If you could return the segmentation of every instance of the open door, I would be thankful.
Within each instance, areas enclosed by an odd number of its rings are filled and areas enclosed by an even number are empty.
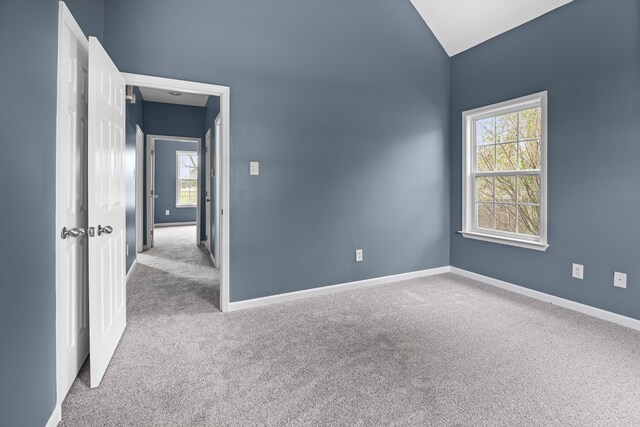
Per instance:
[[[97,39],[91,36],[89,40],[88,135],[88,208],[89,240],[88,257],[89,283],[90,375],[92,388],[98,386],[124,331],[126,324],[125,222],[125,81]]]
[[[221,136],[221,115],[219,114],[215,121],[215,132],[213,156],[214,162],[213,172],[214,182],[214,212],[213,229],[212,234],[214,234],[214,248],[215,268],[221,268],[222,264],[221,242],[222,236],[221,209],[222,191],[221,168],[222,163]]]
[[[147,198],[146,211],[147,223],[146,230],[147,242],[146,249],[151,249],[154,245],[154,228],[155,196],[155,143],[153,138],[147,137],[147,149],[146,162],[147,168],[146,182]]]
[[[212,255],[214,255],[213,240],[211,231],[212,219],[212,193],[211,184],[212,176],[211,159],[212,155],[211,146],[211,129],[209,129],[206,134],[205,141],[205,200],[206,204],[205,227],[206,244],[207,248]]]

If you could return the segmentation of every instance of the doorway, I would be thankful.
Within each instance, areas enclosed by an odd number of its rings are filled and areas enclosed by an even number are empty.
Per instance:
[[[229,87],[121,73],[96,38],[86,38],[65,4],[61,2],[59,11],[57,136],[56,141],[56,357],[57,402],[60,406],[87,355],[91,357],[90,379],[91,387],[98,387],[126,327],[126,266],[128,249],[126,227],[127,223],[125,177],[125,86],[130,85],[220,96],[221,129],[220,134],[220,163],[221,199],[217,209],[221,218],[219,238],[223,262],[220,266],[220,308],[223,312],[229,309],[229,128],[230,99]],[[131,198],[140,199],[139,187],[141,179],[139,156],[135,156],[132,176],[138,177]],[[136,255],[140,247],[138,230],[132,234]],[[137,210],[131,220],[136,224],[145,219]],[[139,132],[136,132],[135,153],[140,154]]]

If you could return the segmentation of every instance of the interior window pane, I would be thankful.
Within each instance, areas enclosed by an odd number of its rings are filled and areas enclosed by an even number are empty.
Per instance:
[[[493,202],[494,188],[493,177],[477,177],[476,181],[477,201],[488,202]]]
[[[540,176],[522,176],[518,178],[518,202],[522,203],[535,204],[540,204],[540,198],[541,194],[540,187]]]
[[[510,171],[518,169],[518,151],[517,143],[511,143],[507,144],[497,145],[497,170],[502,171]]]
[[[540,232],[540,227],[539,206],[523,205],[518,205],[518,232],[522,234],[538,236]]]
[[[518,112],[514,113],[511,113],[496,117],[496,139],[497,143],[512,142],[518,141]]]
[[[515,233],[516,231],[516,204],[498,204],[495,206],[496,214],[496,230]]]
[[[521,170],[534,169],[541,170],[540,140],[531,140],[527,141],[520,142],[520,157],[519,161]]]
[[[541,139],[541,107],[527,110],[519,112],[519,140],[534,139]]]
[[[495,171],[495,151],[496,145],[489,145],[487,146],[482,146],[477,148],[476,166],[476,170],[480,172],[488,172]]]
[[[487,145],[495,144],[495,117],[479,120],[476,121],[476,146]]]
[[[495,178],[495,196],[496,202],[515,203],[516,199],[516,176],[500,176]]]
[[[476,211],[477,211],[477,227],[484,229],[494,229],[493,222],[493,213],[494,205],[491,203],[478,203]]]

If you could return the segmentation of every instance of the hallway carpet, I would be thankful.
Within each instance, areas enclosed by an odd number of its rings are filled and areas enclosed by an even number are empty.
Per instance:
[[[166,230],[167,242],[159,229],[157,248],[143,255],[128,285],[128,327],[99,389],[88,389],[88,372],[85,366],[63,405],[64,426],[372,425],[450,425],[523,426],[640,425],[640,333],[449,274],[221,315],[213,304],[217,296],[217,276],[191,238],[186,240],[174,230]]]

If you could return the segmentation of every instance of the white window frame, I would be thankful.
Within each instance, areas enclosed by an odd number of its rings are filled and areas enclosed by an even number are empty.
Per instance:
[[[462,113],[463,144],[462,159],[462,229],[459,233],[468,238],[542,251],[548,249],[547,234],[547,92],[544,91],[519,98],[471,110]],[[475,173],[475,121],[537,107],[541,107],[541,133],[540,148],[541,152],[540,179],[540,236],[535,236],[491,230],[481,229],[475,226],[476,207],[475,194],[475,177],[481,175]],[[531,175],[531,172],[523,171],[510,171],[503,174],[513,176]],[[501,171],[491,175],[502,174]]]
[[[176,178],[175,182],[176,188],[175,204],[176,208],[197,208],[197,202],[193,204],[185,204],[180,202],[180,165],[179,160],[181,155],[196,155],[196,165],[199,163],[199,153],[196,151],[183,150],[181,151],[176,151]],[[196,185],[199,186],[199,180],[196,176]],[[198,198],[199,188],[196,192],[196,199]],[[197,165],[196,170],[198,171]]]

